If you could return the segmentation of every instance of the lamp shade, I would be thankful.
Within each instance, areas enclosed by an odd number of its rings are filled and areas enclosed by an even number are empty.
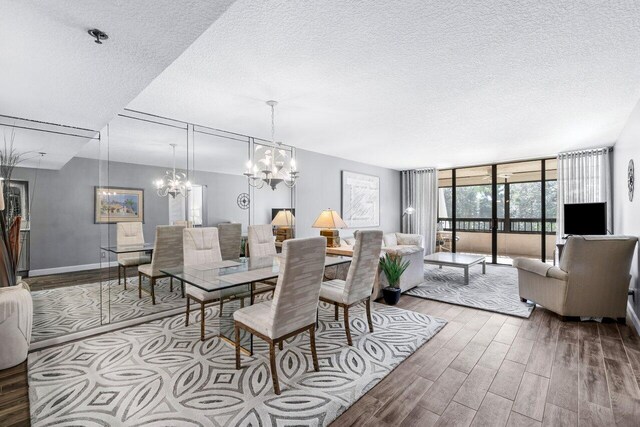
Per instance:
[[[272,221],[271,225],[283,227],[288,226],[293,226],[295,219],[294,215],[288,210],[280,210],[276,215]]]
[[[346,224],[338,214],[337,212],[331,209],[327,209],[322,212],[317,218],[311,227],[316,228],[330,229],[339,228],[347,228]]]

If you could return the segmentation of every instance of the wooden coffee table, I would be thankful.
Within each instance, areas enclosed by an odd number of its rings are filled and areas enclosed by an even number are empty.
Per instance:
[[[424,257],[424,264],[430,264],[437,265],[441,267],[444,266],[463,268],[465,277],[465,285],[469,285],[469,268],[474,265],[478,264],[482,264],[482,273],[486,275],[486,258],[482,256],[451,253],[441,252],[437,252]]]

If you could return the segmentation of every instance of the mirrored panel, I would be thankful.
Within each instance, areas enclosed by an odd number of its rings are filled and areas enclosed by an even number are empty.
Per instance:
[[[32,294],[34,312],[33,317],[32,343],[44,343],[70,334],[83,332],[103,324],[103,295],[100,281],[101,265],[100,253],[101,231],[93,222],[93,201],[94,187],[100,180],[101,141],[99,133],[88,129],[16,119],[0,121],[0,129],[4,143],[1,147],[4,166],[12,164],[13,168],[2,168],[6,210],[1,211],[8,224],[14,224],[19,217],[19,242],[18,281],[22,280],[29,284]]]

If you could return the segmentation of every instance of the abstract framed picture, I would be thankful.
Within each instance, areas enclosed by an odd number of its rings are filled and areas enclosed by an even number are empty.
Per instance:
[[[144,222],[144,189],[113,187],[102,187],[96,186],[94,191],[95,195],[94,202],[94,222],[97,224],[108,224],[122,222]]]
[[[376,227],[380,225],[380,177],[348,171],[342,171],[342,218],[350,228]]]

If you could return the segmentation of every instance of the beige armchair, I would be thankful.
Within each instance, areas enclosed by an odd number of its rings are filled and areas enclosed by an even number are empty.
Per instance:
[[[533,301],[562,316],[609,317],[624,321],[626,315],[627,297],[630,280],[630,268],[637,241],[637,237],[619,236],[570,236],[567,241],[558,268],[535,260],[519,258],[514,261],[514,265],[518,270],[520,299]]]
[[[143,226],[141,222],[127,222],[125,223],[117,223],[117,229],[116,240],[117,246],[138,245],[144,244]],[[118,254],[117,258],[118,264],[118,284],[120,285],[122,276],[124,279],[124,288],[126,291],[127,279],[127,267],[137,266],[151,262],[151,257],[143,252],[128,253]]]

